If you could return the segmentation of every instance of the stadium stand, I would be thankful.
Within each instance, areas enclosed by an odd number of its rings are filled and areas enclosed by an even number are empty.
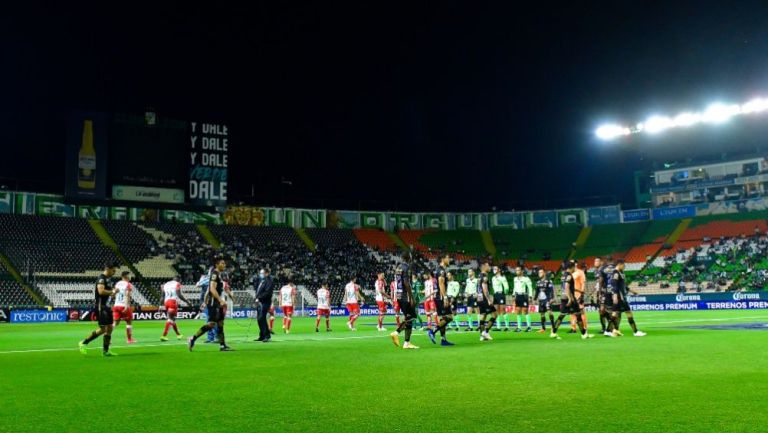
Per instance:
[[[157,304],[160,286],[176,275],[181,275],[184,293],[196,304],[201,291],[193,285],[208,269],[213,255],[223,255],[231,266],[228,272],[239,305],[253,303],[251,282],[260,267],[269,266],[281,283],[291,280],[301,288],[305,302],[312,303],[315,291],[323,281],[330,283],[333,304],[341,305],[343,286],[355,275],[365,292],[370,293],[375,275],[380,270],[388,273],[388,279],[401,251],[394,234],[374,229],[306,229],[318,250],[311,251],[291,227],[207,226],[222,248],[216,249],[194,224],[117,221],[100,221],[103,227],[117,246],[121,255],[130,261],[143,277],[133,282],[139,289],[136,299],[140,303]],[[570,256],[591,266],[594,256],[624,257],[632,288],[640,293],[673,293],[681,291],[761,290],[768,281],[768,220],[768,211],[695,218],[685,225],[679,220],[656,221],[596,226],[585,232],[574,226],[518,230],[496,229],[490,232],[497,250],[494,260],[510,273],[516,265],[523,265],[529,272],[540,266],[558,276],[561,261]],[[104,244],[86,219],[2,214],[0,218],[0,249],[18,271],[25,283],[49,305],[64,307],[88,306],[91,302],[93,280],[98,274],[104,261],[117,259],[115,252]],[[459,280],[463,279],[467,268],[477,266],[480,259],[489,256],[480,231],[470,230],[403,230],[396,233],[404,243],[415,248],[424,269],[433,269],[441,252],[450,252],[455,260],[453,268]],[[4,268],[0,268],[0,304],[5,305],[32,305],[36,301]],[[580,234],[582,243],[574,251],[574,244]],[[671,238],[674,245],[665,245]]]
[[[582,227],[570,226],[552,228],[533,228],[524,230],[508,229],[500,229],[490,230],[497,248],[497,257],[501,259],[519,259],[535,261],[548,261],[553,260],[560,261],[566,259],[570,253]]]

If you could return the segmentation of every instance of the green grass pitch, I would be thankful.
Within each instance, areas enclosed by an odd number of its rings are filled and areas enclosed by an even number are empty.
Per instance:
[[[294,319],[294,333],[276,335],[273,344],[254,343],[255,323],[247,340],[248,320],[227,321],[227,337],[235,352],[221,354],[215,345],[199,344],[192,354],[181,341],[158,342],[163,322],[135,322],[136,345],[126,347],[124,325],[115,330],[114,349],[120,357],[102,358],[100,339],[92,343],[86,357],[78,352],[75,345],[95,327],[90,323],[0,325],[0,431],[110,431],[200,431],[445,432],[562,431],[595,432],[767,431],[763,420],[768,400],[768,329],[704,330],[694,326],[768,323],[768,310],[744,311],[640,312],[636,320],[649,336],[635,339],[625,328],[626,337],[611,339],[600,336],[586,342],[565,333],[559,342],[538,334],[493,333],[495,341],[479,342],[477,333],[449,333],[456,347],[445,348],[431,344],[422,332],[412,338],[422,349],[413,352],[395,348],[386,333],[376,332],[373,317],[360,320],[357,333],[347,330],[343,318],[332,319],[333,333],[314,333],[313,319]],[[190,336],[202,323],[197,321],[180,321],[181,332]]]

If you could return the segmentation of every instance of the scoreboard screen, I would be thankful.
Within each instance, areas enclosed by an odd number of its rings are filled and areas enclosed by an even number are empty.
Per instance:
[[[159,118],[152,113],[136,114],[78,113],[72,115],[69,123],[66,154],[67,174],[65,197],[73,202],[123,202],[127,204],[154,203],[201,208],[222,207],[226,205],[229,138],[229,127],[224,124]]]

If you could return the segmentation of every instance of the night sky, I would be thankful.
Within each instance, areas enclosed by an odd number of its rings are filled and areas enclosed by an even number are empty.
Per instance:
[[[67,114],[76,109],[140,113],[149,105],[162,117],[223,122],[231,126],[230,200],[260,204],[356,209],[409,210],[504,210],[619,202],[633,208],[632,171],[657,161],[762,151],[768,129],[768,116],[737,120],[723,126],[673,132],[650,138],[635,137],[611,145],[594,140],[593,129],[604,121],[638,122],[653,114],[674,114],[685,109],[702,109],[712,101],[742,102],[758,95],[768,96],[768,2],[638,1],[537,2],[539,10],[514,2],[255,2],[234,6],[124,2],[119,10],[112,1],[76,6],[71,1],[0,14],[1,91],[0,135],[4,157],[0,159],[0,177],[18,179],[4,182],[35,190],[63,193],[65,132]],[[281,188],[281,176],[293,183]]]

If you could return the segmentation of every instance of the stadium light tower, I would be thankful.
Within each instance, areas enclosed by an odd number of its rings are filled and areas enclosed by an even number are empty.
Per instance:
[[[740,105],[736,104],[714,103],[710,105],[702,112],[684,112],[672,117],[660,115],[651,116],[645,121],[632,126],[628,126],[617,124],[605,124],[598,127],[595,131],[595,135],[601,140],[608,141],[624,136],[642,133],[657,134],[669,129],[681,127],[690,127],[702,123],[715,125],[725,123],[737,116],[763,113],[768,110],[768,98],[757,98]]]

